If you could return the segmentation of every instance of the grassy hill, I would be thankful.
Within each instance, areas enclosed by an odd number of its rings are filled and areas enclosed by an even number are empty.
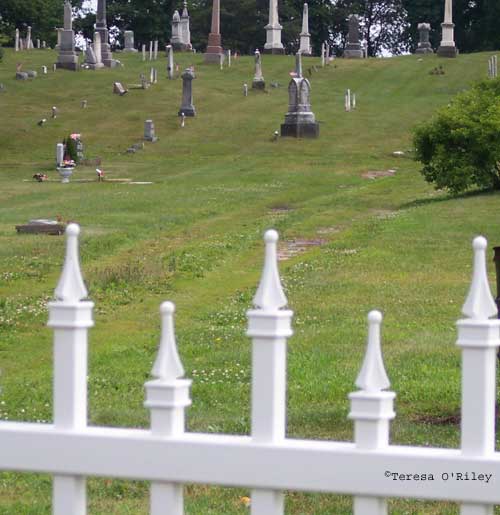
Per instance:
[[[187,376],[194,379],[187,425],[190,431],[249,433],[250,342],[245,336],[245,316],[259,279],[263,256],[262,231],[274,226],[281,234],[281,272],[294,318],[295,336],[290,340],[288,371],[288,435],[295,437],[353,440],[347,395],[351,392],[364,355],[367,311],[376,308],[384,312],[383,347],[387,371],[397,397],[392,442],[412,445],[457,446],[459,441],[460,361],[455,325],[469,286],[472,260],[471,238],[482,233],[492,246],[500,244],[499,194],[471,193],[455,199],[426,185],[411,157],[393,157],[393,151],[411,149],[411,128],[476,80],[486,76],[488,54],[462,55],[456,60],[412,56],[358,61],[336,60],[321,70],[318,58],[305,58],[304,71],[311,67],[312,107],[321,125],[319,140],[272,139],[287,110],[289,72],[294,68],[294,57],[263,56],[263,71],[268,89],[243,95],[243,82],[252,83],[254,59],[245,56],[223,70],[202,64],[202,55],[175,55],[181,70],[194,63],[197,78],[193,84],[197,117],[180,126],[181,79],[167,80],[165,56],[152,64],[159,69],[159,83],[146,90],[131,90],[123,98],[112,94],[112,83],[138,84],[140,72],[149,76],[150,63],[142,63],[140,55],[120,55],[124,68],[74,73],[58,70],[28,82],[14,81],[16,61],[26,70],[50,66],[57,56],[53,51],[7,52],[0,73],[6,91],[0,93],[0,419],[51,421],[52,345],[45,304],[55,289],[64,253],[64,238],[16,234],[14,226],[38,217],[77,221],[82,227],[81,252],[84,275],[95,304],[96,327],[91,332],[89,374],[90,424],[148,427],[143,384],[148,377],[159,340],[159,302],[168,299],[177,303],[177,340]],[[50,514],[50,480],[47,476],[0,474],[0,514]],[[147,514],[147,484],[93,479],[89,483],[90,514]],[[95,167],[78,167],[70,184],[61,185],[54,165],[56,143],[72,132],[81,133],[87,158],[101,158],[108,182],[95,182]],[[189,514],[233,514],[249,512],[239,499],[246,491],[189,485],[185,507]],[[350,514],[351,500],[343,497],[292,493],[287,498],[287,514]],[[458,514],[454,504],[391,500],[391,514]],[[131,155],[125,149],[142,140],[144,120],[153,118],[160,140]],[[348,87],[357,94],[357,110],[346,114],[342,95]],[[35,172],[47,172],[51,181],[39,184],[30,179]],[[428,74],[438,64],[443,64],[445,75]],[[126,179],[154,184],[128,184],[110,179]],[[51,106],[58,106],[57,119],[50,119]],[[395,170],[394,174],[368,174]]]

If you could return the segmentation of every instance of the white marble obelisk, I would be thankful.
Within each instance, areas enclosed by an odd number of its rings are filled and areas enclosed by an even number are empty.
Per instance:
[[[302,55],[312,55],[312,50],[310,42],[310,38],[308,16],[308,4],[304,3],[303,9],[302,30],[300,34],[300,46],[299,50]]]
[[[452,20],[452,0],[445,0],[445,4],[444,21],[441,25],[442,29],[442,38],[440,46],[437,51],[437,55],[441,57],[449,57],[453,58],[457,56],[458,52],[454,40],[454,24]]]
[[[266,42],[264,46],[264,53],[279,54],[284,54],[284,48],[281,39],[281,33],[282,27],[279,23],[278,8],[278,0],[269,0],[269,23],[265,26],[266,32]]]

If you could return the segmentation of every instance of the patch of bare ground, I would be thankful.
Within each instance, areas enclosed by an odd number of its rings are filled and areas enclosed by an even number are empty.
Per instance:
[[[430,414],[417,415],[411,418],[416,422],[419,423],[442,426],[447,425],[459,425],[461,420],[460,413],[450,415],[428,415]]]
[[[378,178],[384,177],[391,176],[395,175],[396,171],[397,170],[391,169],[387,169],[389,170],[381,171],[368,171],[361,174],[361,177],[368,179],[374,180]]]
[[[317,231],[318,234],[324,235],[328,235],[335,234],[341,232],[342,228],[343,227],[337,226],[333,226],[331,227],[327,227],[319,228]]]
[[[326,243],[326,240],[317,238],[319,239],[299,239],[284,241],[279,244],[278,251],[278,261],[285,261],[305,252],[310,249],[314,247],[320,246]]]

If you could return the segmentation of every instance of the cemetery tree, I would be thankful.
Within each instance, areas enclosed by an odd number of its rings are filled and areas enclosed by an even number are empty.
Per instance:
[[[27,27],[32,26],[35,37],[46,41],[50,45],[54,45],[57,39],[57,37],[54,27],[62,27],[63,23],[63,2],[60,0],[1,0],[0,5],[0,16],[5,27],[5,32],[9,37],[10,44],[14,45],[15,29],[19,28],[21,32],[25,32]],[[71,0],[74,13],[82,7],[83,0]]]
[[[414,134],[416,157],[424,166],[421,172],[427,181],[434,184],[438,190],[444,188],[455,194],[462,192],[474,186],[486,189],[500,189],[500,141],[498,137],[500,130],[500,80],[486,80],[476,84],[473,88],[456,96],[449,105],[439,110],[434,119],[417,127]]]

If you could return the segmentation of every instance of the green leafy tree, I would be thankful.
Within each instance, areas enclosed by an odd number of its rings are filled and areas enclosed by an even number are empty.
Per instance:
[[[0,0],[0,17],[5,27],[5,33],[8,37],[8,43],[14,46],[15,30],[17,28],[24,34],[28,26],[32,26],[32,37],[47,41],[48,45],[55,45],[57,38],[54,28],[63,26],[63,0]],[[72,4],[75,14],[81,7],[83,0],[72,0]]]
[[[491,189],[500,189],[500,79],[482,81],[469,90],[456,96],[449,105],[441,109],[432,120],[417,127],[414,134],[416,157],[424,165],[421,172],[427,181],[435,184],[438,189],[445,188],[454,193],[460,193],[474,186]]]

